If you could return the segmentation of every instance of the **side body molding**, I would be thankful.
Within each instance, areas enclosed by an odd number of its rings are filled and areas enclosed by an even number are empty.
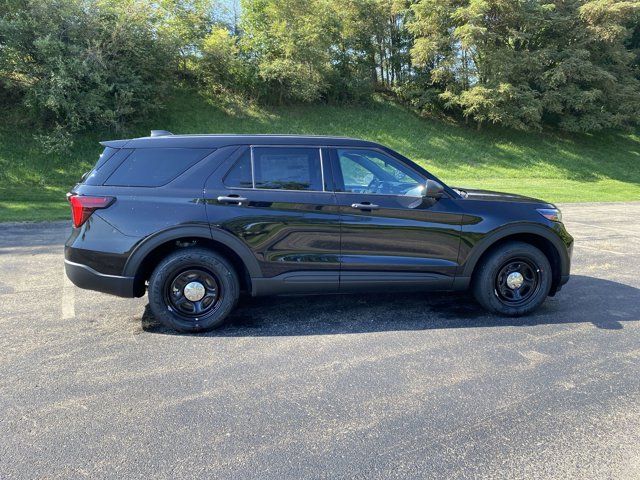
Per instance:
[[[245,265],[250,276],[253,278],[262,276],[261,270],[257,261],[250,249],[241,241],[230,233],[220,229],[212,228],[204,224],[190,224],[170,228],[153,234],[142,240],[139,244],[135,246],[125,265],[123,275],[128,276],[134,276],[142,263],[149,253],[159,246],[167,242],[181,238],[188,237],[194,237],[205,238],[220,242],[233,251],[238,255]]]

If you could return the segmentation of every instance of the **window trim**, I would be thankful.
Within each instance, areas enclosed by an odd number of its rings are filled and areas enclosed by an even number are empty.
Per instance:
[[[253,144],[248,146],[250,150],[250,156],[252,183],[252,187],[238,187],[226,185],[223,181],[229,173],[241,159],[242,155],[232,164],[222,178],[222,182],[225,188],[236,190],[249,190],[262,191],[285,192],[327,193],[334,194],[334,190],[327,190],[327,186],[325,180],[325,159],[322,150],[330,147],[318,145],[267,145]],[[254,148],[267,148],[310,149],[314,149],[318,150],[320,161],[321,179],[323,190],[303,190],[281,189],[257,188],[255,184]]]
[[[252,180],[251,178],[252,185],[251,189],[256,189],[255,182],[255,167],[254,154],[254,150],[253,146],[249,146],[250,154],[250,163],[251,169],[250,167],[251,174]]]

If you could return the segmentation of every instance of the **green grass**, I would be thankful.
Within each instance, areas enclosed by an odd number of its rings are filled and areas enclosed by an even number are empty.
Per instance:
[[[435,119],[424,119],[389,101],[379,100],[368,106],[301,106],[270,108],[247,107],[230,110],[211,104],[196,94],[180,92],[176,94],[161,113],[124,134],[86,134],[78,137],[72,149],[62,155],[44,154],[38,150],[32,131],[7,117],[0,126],[0,221],[43,220],[68,218],[69,214],[64,195],[77,179],[95,163],[101,149],[98,141],[103,139],[147,135],[150,129],[166,129],[176,133],[279,133],[336,135],[363,138],[383,143],[421,164],[450,185],[494,189],[539,197],[553,202],[624,201],[640,200],[640,134],[611,132],[588,135],[576,135],[549,133],[526,133],[494,128],[477,130]]]

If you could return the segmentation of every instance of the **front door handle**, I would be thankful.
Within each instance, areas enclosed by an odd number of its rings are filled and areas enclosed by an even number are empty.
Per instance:
[[[217,197],[217,201],[221,203],[234,204],[240,204],[243,202],[245,202],[249,200],[245,197],[241,197],[236,195],[231,195],[229,196],[219,196]]]
[[[380,208],[379,205],[372,204],[368,202],[363,202],[365,203],[354,203],[350,206],[355,209],[366,210],[376,210]]]

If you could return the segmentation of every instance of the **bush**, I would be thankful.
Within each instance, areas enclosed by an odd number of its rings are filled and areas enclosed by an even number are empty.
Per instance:
[[[440,95],[442,90],[432,85],[428,75],[421,74],[393,88],[393,93],[397,96],[398,100],[420,113],[434,113],[444,109],[444,102]]]
[[[159,106],[159,98],[170,77],[168,57],[172,55],[171,47],[155,34],[154,11],[143,3],[115,3],[79,0],[52,0],[45,2],[34,0],[15,0],[4,7],[0,24],[0,44],[3,54],[0,63],[0,76],[5,89],[10,91],[28,110],[33,121],[45,130],[46,145],[53,148],[68,142],[71,133],[92,127],[105,127],[120,131],[129,120],[143,117]]]

